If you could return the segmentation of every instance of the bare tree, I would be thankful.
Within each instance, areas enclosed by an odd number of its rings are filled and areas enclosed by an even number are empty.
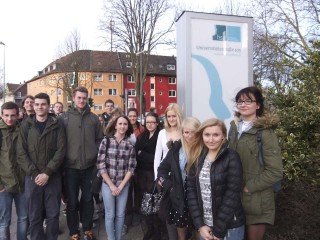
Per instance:
[[[166,36],[171,32],[174,22],[174,18],[168,20],[168,13],[171,8],[168,0],[107,0],[105,7],[105,15],[100,22],[100,30],[104,31],[107,35],[105,41],[110,44],[111,52],[114,49],[122,51],[130,54],[132,65],[132,76],[134,77],[136,84],[136,91],[140,104],[140,109],[143,109],[142,105],[143,87],[144,80],[146,76],[150,53],[160,44],[167,44]]]

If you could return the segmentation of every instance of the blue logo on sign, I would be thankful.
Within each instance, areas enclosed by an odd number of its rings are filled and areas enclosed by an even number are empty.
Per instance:
[[[209,102],[210,107],[215,114],[219,119],[223,120],[227,119],[231,117],[231,114],[227,106],[223,100],[223,93],[222,86],[219,74],[216,68],[212,62],[209,59],[199,55],[192,55],[192,58],[198,61],[204,68],[207,74],[209,80],[211,92]]]
[[[215,25],[215,33],[212,38],[216,41],[224,41],[237,42],[241,42],[241,28],[237,26],[216,25]]]

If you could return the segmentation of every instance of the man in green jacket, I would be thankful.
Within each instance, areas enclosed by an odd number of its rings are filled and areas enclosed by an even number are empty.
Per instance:
[[[84,240],[92,240],[96,239],[92,231],[94,206],[93,205],[93,195],[91,191],[91,182],[93,169],[97,161],[97,155],[99,146],[103,136],[102,128],[98,116],[90,112],[90,109],[87,103],[88,97],[88,90],[84,87],[77,87],[73,92],[73,98],[74,106],[70,108],[67,112],[61,115],[61,118],[65,126],[67,138],[67,149],[65,165],[65,190],[67,194],[67,222],[71,239],[76,240],[80,239],[79,222],[79,217],[80,215],[84,234]],[[81,199],[79,204],[79,190],[81,187]]]
[[[24,174],[17,164],[16,157],[16,151],[15,147],[18,139],[19,131],[18,123],[19,107],[13,102],[7,102],[2,105],[1,110],[2,118],[0,121],[0,191],[0,211],[1,215],[0,220],[0,239],[10,239],[10,227],[12,206],[12,202],[15,202],[17,213],[17,240],[27,240],[27,208],[25,195],[23,191],[24,189]]]
[[[64,127],[57,119],[54,115],[49,115],[50,103],[50,97],[45,93],[40,93],[35,96],[34,109],[36,114],[25,119],[21,124],[18,142],[18,164],[26,172],[25,183],[25,189],[28,207],[28,211],[30,224],[30,236],[32,240],[57,240],[59,232],[59,218],[61,198],[61,166],[64,159],[66,148],[66,139]],[[44,232],[43,224],[44,218],[44,212],[46,220],[46,231]]]

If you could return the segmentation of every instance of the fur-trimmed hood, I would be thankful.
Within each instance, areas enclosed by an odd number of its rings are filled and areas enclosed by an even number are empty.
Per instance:
[[[256,128],[263,129],[276,129],[279,123],[279,117],[274,113],[268,112],[263,115],[264,116],[259,117],[254,121],[254,125]],[[241,118],[236,116],[234,119],[235,124],[238,126],[238,125],[241,120]]]

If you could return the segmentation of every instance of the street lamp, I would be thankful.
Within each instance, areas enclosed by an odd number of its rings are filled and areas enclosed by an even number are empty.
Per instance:
[[[115,22],[112,18],[110,21],[110,25],[111,37],[111,53],[113,50],[113,33]]]
[[[140,73],[140,76],[139,95],[140,108],[141,120],[142,122],[143,116],[143,108],[142,104],[143,94],[143,76],[142,59],[142,55],[146,52],[144,49],[143,51],[137,52],[136,55],[139,56],[140,64],[139,63],[140,71],[139,69]]]
[[[5,45],[6,47],[5,42],[4,44],[1,40],[0,43],[0,45],[3,45],[4,47],[3,53],[4,51],[3,57],[4,55],[3,64],[3,103],[5,103],[5,93],[6,95],[5,88],[5,83],[6,85],[5,80]]]

